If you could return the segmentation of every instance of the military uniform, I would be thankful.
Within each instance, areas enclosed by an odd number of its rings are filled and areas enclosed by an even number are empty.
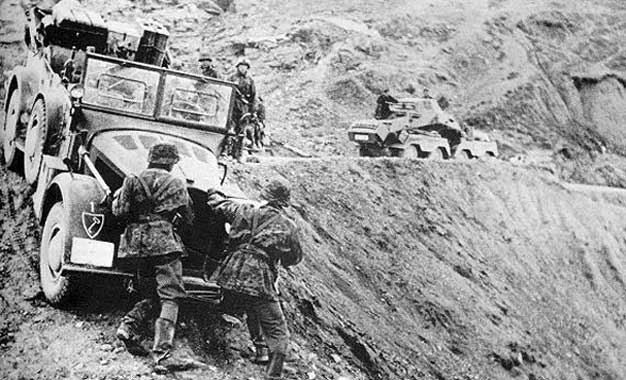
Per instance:
[[[389,103],[397,103],[397,100],[392,96],[385,92],[385,93],[381,94],[377,99],[377,106],[375,112],[375,119],[384,119],[388,118],[391,114],[389,107]]]
[[[202,54],[199,59],[200,69],[202,75],[213,78],[217,79],[221,78],[213,63],[213,58],[206,54]]]
[[[210,278],[217,282],[225,291],[226,305],[246,312],[257,326],[249,326],[253,339],[259,338],[259,324],[273,358],[273,362],[280,361],[278,372],[282,371],[282,361],[286,353],[289,335],[285,319],[280,305],[278,292],[275,286],[278,274],[277,267],[279,263],[285,267],[297,264],[302,260],[302,251],[298,238],[298,230],[296,224],[279,210],[287,204],[275,193],[266,197],[269,203],[261,206],[246,201],[230,199],[214,189],[208,191],[208,204],[216,213],[231,225],[225,260]],[[272,362],[267,372],[271,372]]]
[[[170,144],[156,144],[150,151],[149,168],[139,174],[126,177],[121,188],[116,193],[112,205],[113,214],[127,226],[120,240],[118,255],[119,260],[134,260],[137,265],[140,282],[140,290],[144,298],[128,313],[123,317],[117,336],[126,343],[131,352],[140,353],[141,349],[138,345],[138,328],[154,314],[160,301],[160,314],[155,327],[155,338],[153,352],[157,355],[165,355],[171,347],[178,313],[178,300],[186,296],[182,278],[182,266],[180,258],[184,251],[182,243],[174,228],[174,222],[179,219],[181,223],[191,224],[193,216],[189,194],[183,181],[173,176],[168,170],[178,159],[178,154],[175,146]]]
[[[235,158],[239,160],[241,156],[243,144],[243,133],[240,121],[244,114],[254,112],[254,106],[256,94],[256,90],[254,81],[246,70],[245,74],[239,71],[239,66],[246,66],[249,70],[250,64],[248,60],[244,58],[240,58],[237,62],[235,66],[237,70],[228,80],[236,84],[236,92],[233,110],[231,117],[231,126],[234,132],[238,135],[235,139],[232,153]]]

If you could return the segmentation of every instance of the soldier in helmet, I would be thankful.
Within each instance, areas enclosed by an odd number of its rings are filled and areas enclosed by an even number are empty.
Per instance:
[[[217,79],[220,79],[220,76],[213,62],[213,58],[209,54],[203,53],[198,60],[200,67],[201,74],[205,76]]]
[[[298,237],[298,230],[295,222],[286,216],[283,210],[289,205],[290,195],[289,183],[280,179],[274,179],[261,191],[261,197],[267,202],[260,205],[252,202],[239,199],[230,199],[216,189],[208,189],[208,204],[218,215],[231,225],[225,260],[211,277],[224,289],[225,305],[239,311],[247,312],[250,332],[257,349],[257,359],[261,362],[269,347],[269,361],[265,379],[280,379],[288,344],[289,335],[284,315],[279,302],[279,295],[276,286],[279,264],[286,267],[299,263],[302,258],[302,252]]]
[[[377,105],[375,111],[375,119],[384,119],[388,118],[391,114],[390,108],[389,107],[389,103],[397,103],[397,101],[394,97],[389,94],[389,89],[385,88],[382,92],[377,99]]]
[[[240,126],[241,118],[247,113],[253,113],[255,109],[256,90],[254,81],[248,72],[251,63],[244,57],[240,57],[235,64],[236,72],[228,80],[236,84],[235,105],[232,114],[232,125],[236,134],[238,135],[242,134],[241,125]],[[241,155],[241,146],[243,142],[243,137],[236,138],[235,154],[235,158],[240,159]]]
[[[178,302],[186,295],[182,279],[182,266],[180,258],[183,254],[183,246],[175,228],[182,223],[190,225],[193,218],[190,199],[186,186],[181,179],[170,174],[173,167],[180,159],[176,145],[165,143],[157,143],[149,150],[148,167],[138,175],[130,175],[125,178],[122,186],[115,194],[112,204],[112,212],[126,227],[120,241],[118,256],[119,260],[127,260],[137,264],[139,277],[139,289],[143,299],[134,306],[123,318],[116,335],[126,346],[132,354],[147,355],[147,351],[141,346],[138,332],[141,326],[154,315],[158,315],[155,324],[154,344],[152,350],[154,361],[157,366],[168,356],[173,343],[174,333],[178,315]]]

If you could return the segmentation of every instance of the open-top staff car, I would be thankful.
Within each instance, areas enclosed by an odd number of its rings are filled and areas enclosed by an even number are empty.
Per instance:
[[[22,164],[26,180],[36,188],[33,199],[35,213],[43,225],[40,258],[41,285],[47,298],[51,303],[62,303],[72,298],[73,290],[79,289],[83,276],[109,275],[133,278],[137,268],[118,259],[116,253],[121,230],[116,226],[106,206],[106,200],[121,184],[126,175],[138,173],[147,166],[148,149],[157,142],[170,142],[177,146],[182,158],[172,172],[185,181],[194,204],[196,218],[192,229],[181,234],[188,252],[184,264],[186,285],[192,298],[214,300],[220,295],[217,287],[204,281],[206,266],[218,259],[225,234],[224,225],[213,218],[206,204],[206,189],[221,184],[227,169],[216,161],[224,144],[232,106],[234,84],[162,67],[163,56],[155,61],[144,54],[144,62],[120,58],[106,49],[110,31],[91,14],[84,22],[74,13],[72,21],[54,19],[31,29],[26,35],[29,48],[27,63],[15,69],[8,80],[2,138],[3,157],[7,166],[17,168]],[[72,28],[75,39],[66,45],[61,39],[53,40],[61,28]],[[79,44],[88,40],[89,46]],[[55,16],[54,12],[42,16]]]

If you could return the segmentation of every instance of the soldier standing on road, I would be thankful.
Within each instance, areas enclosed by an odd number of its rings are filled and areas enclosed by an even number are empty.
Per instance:
[[[236,72],[228,80],[236,84],[235,105],[232,114],[232,119],[231,123],[237,136],[235,143],[234,153],[236,159],[240,160],[241,158],[243,139],[240,122],[243,115],[247,113],[254,113],[255,105],[256,90],[254,81],[248,72],[251,63],[244,57],[240,57],[235,64]]]
[[[127,224],[120,242],[118,257],[121,260],[136,260],[139,279],[139,289],[144,299],[136,304],[123,318],[115,336],[124,342],[130,353],[147,356],[147,351],[141,346],[138,331],[143,324],[160,310],[158,318],[155,323],[155,334],[152,352],[155,365],[159,366],[162,360],[169,356],[173,341],[178,314],[178,301],[186,296],[183,283],[181,257],[183,253],[183,245],[174,228],[182,222],[190,225],[193,218],[189,194],[183,181],[171,174],[172,167],[180,160],[176,146],[172,144],[160,143],[153,146],[149,151],[148,168],[136,176],[132,175],[125,178],[122,187],[116,192],[112,205],[113,214]]]
[[[231,225],[225,260],[210,278],[221,286],[225,294],[225,304],[237,311],[245,311],[248,315],[250,333],[257,346],[257,357],[263,354],[264,339],[270,352],[265,379],[280,379],[288,346],[289,334],[276,287],[279,262],[284,268],[301,262],[302,254],[296,224],[284,214],[283,209],[289,205],[290,193],[289,185],[286,181],[274,179],[261,191],[261,197],[268,202],[260,206],[251,202],[238,199],[230,199],[215,189],[208,189],[208,204],[216,213]]]
[[[200,71],[202,75],[213,78],[217,79],[221,79],[219,74],[213,62],[213,59],[209,54],[203,53],[198,60],[200,67]]]
[[[389,90],[387,87],[380,95],[377,100],[377,106],[375,112],[375,119],[384,119],[388,118],[391,114],[389,107],[389,103],[397,103],[397,100],[393,96],[389,95]]]

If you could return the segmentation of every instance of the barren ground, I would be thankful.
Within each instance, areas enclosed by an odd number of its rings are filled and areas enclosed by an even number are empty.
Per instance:
[[[531,1],[496,0],[450,1],[282,1],[236,0],[235,10],[213,19],[202,10],[202,1],[83,1],[109,18],[145,15],[159,18],[169,27],[178,65],[193,69],[199,43],[215,54],[223,70],[232,65],[234,52],[243,48],[254,64],[253,70],[268,106],[272,138],[290,143],[320,158],[237,165],[231,179],[254,197],[266,177],[279,174],[294,183],[294,206],[289,212],[303,228],[304,263],[283,274],[284,304],[293,334],[288,373],[302,379],[604,379],[626,379],[626,239],[626,199],[620,190],[563,184],[561,180],[623,187],[626,183],[624,94],[626,6],[621,0]],[[76,305],[62,311],[43,302],[38,283],[39,228],[30,209],[29,189],[17,174],[0,169],[0,377],[10,379],[244,379],[260,377],[263,369],[248,363],[245,328],[228,326],[206,310],[186,308],[177,334],[177,353],[188,360],[190,369],[166,376],[153,375],[146,360],[129,356],[113,337],[117,321],[133,299],[96,283]],[[376,91],[388,85],[394,93],[408,94],[425,86],[451,100],[453,111],[466,121],[493,134],[504,154],[502,161],[461,163],[356,158],[345,132],[350,121],[371,114]],[[0,2],[0,62],[3,74],[20,61],[21,11],[16,0]]]

